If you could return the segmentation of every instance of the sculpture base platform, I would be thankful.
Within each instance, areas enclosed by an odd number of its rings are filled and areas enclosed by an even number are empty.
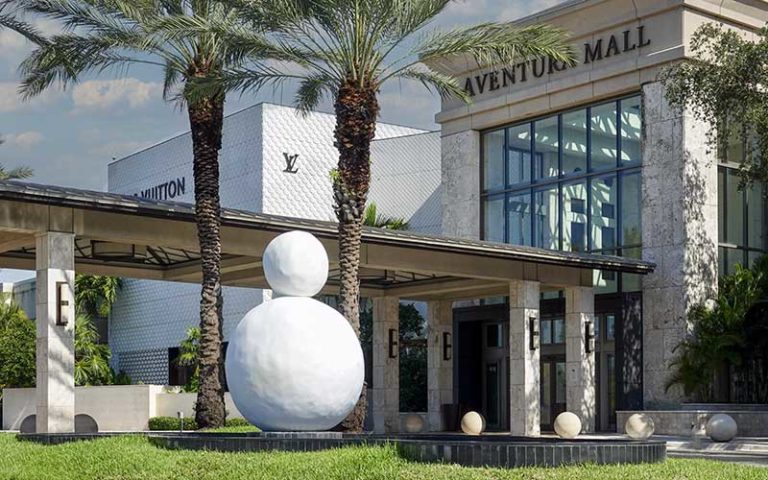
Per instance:
[[[413,461],[450,463],[473,467],[492,467],[503,468],[526,467],[553,467],[587,463],[602,464],[630,464],[663,462],[667,456],[666,442],[653,440],[635,441],[620,439],[582,439],[564,440],[553,438],[516,437],[497,434],[470,436],[453,433],[382,435],[370,433],[360,434],[347,434],[339,432],[271,432],[249,433],[210,433],[198,432],[180,433],[152,432],[146,434],[152,443],[162,448],[196,450],[210,450],[230,452],[283,451],[317,451],[355,445],[395,445],[403,456]],[[99,434],[21,434],[20,438],[47,444],[56,444],[79,440],[90,440],[119,434],[103,433]]]

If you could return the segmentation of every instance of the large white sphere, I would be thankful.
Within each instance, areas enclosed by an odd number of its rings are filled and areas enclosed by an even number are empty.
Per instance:
[[[403,426],[406,433],[417,433],[421,432],[424,428],[424,420],[421,415],[415,413],[411,413],[406,416],[403,420]]]
[[[266,281],[277,296],[298,296],[311,297],[319,293],[325,284],[328,276],[329,264],[328,256],[321,242],[311,234],[301,231],[291,231],[275,237],[267,246],[263,255],[263,267]]]
[[[563,412],[556,417],[554,424],[554,429],[557,435],[565,439],[570,439],[574,438],[580,434],[582,427],[581,419],[575,414],[571,412]]]
[[[650,437],[654,433],[655,427],[653,420],[649,415],[637,413],[630,416],[625,423],[625,430],[627,435],[634,440],[644,440]]]
[[[337,425],[352,411],[361,393],[364,377],[364,363],[362,350],[354,331],[344,317],[332,308],[311,298],[299,297],[282,297],[262,304],[248,312],[238,325],[231,338],[226,357],[226,372],[230,392],[239,411],[250,422],[266,431],[292,431],[327,430]]]
[[[734,419],[730,416],[726,414],[714,414],[708,421],[705,428],[707,436],[709,436],[713,441],[720,442],[727,442],[733,439],[737,433],[737,425]]]
[[[464,433],[470,435],[481,435],[485,429],[486,425],[484,417],[479,413],[474,411],[470,411],[463,416],[461,420],[461,428]]]

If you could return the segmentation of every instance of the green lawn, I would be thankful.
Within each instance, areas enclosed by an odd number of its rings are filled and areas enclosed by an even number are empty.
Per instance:
[[[11,434],[0,434],[0,478],[5,479],[211,479],[323,479],[429,479],[524,479],[535,480],[646,479],[697,480],[768,479],[768,470],[709,461],[691,460],[671,460],[659,465],[598,467],[591,465],[558,469],[521,469],[511,470],[466,468],[452,465],[418,464],[400,458],[392,448],[357,447],[313,453],[227,453],[163,450],[152,445],[142,436],[110,438],[48,447],[18,440]]]

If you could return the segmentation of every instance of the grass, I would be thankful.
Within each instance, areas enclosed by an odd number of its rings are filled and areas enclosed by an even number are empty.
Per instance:
[[[249,433],[260,432],[261,430],[255,426],[249,425],[235,425],[209,429],[203,429],[199,431],[209,433]]]
[[[404,480],[427,479],[432,480],[453,479],[464,480],[497,479],[542,480],[599,480],[616,479],[649,480],[654,479],[687,480],[768,479],[768,470],[759,468],[702,460],[668,460],[665,464],[621,466],[601,466],[589,465],[556,469],[479,469],[440,464],[423,464],[410,462],[398,456],[393,447],[353,447],[336,450],[308,453],[273,452],[267,453],[230,453],[166,450],[152,446],[146,438],[141,436],[116,437],[56,446],[45,446],[18,440],[11,434],[0,434],[0,479],[79,479],[213,479],[217,480],[238,479],[349,479]]]

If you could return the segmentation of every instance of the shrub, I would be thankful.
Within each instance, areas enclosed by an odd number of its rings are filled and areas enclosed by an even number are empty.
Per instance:
[[[248,421],[242,418],[233,418],[229,419],[226,419],[225,424],[226,427],[250,427],[251,425]]]
[[[181,424],[180,419],[176,417],[154,417],[149,419],[149,431],[176,431],[180,430]],[[197,430],[198,428],[193,418],[184,418],[184,430]]]

